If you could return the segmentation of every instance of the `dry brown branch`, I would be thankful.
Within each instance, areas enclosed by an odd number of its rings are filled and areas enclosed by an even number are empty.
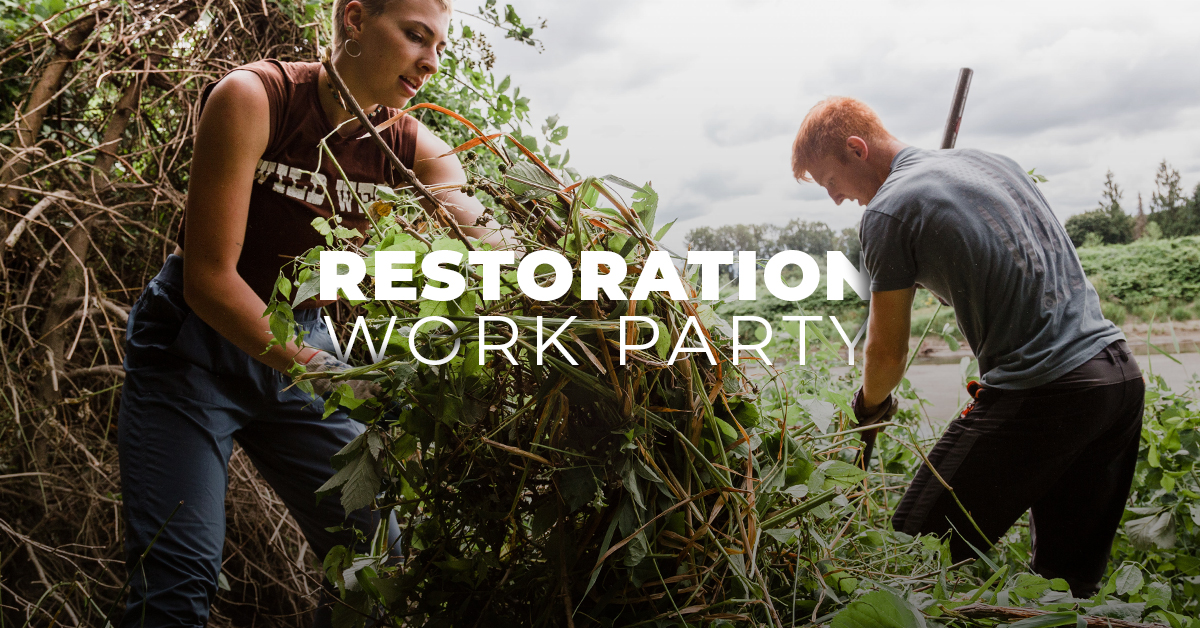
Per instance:
[[[1050,611],[1016,607],[994,606],[981,603],[976,603],[953,609],[953,613],[970,618],[983,619],[997,619],[1008,622],[1013,622],[1024,619],[1050,614]],[[1165,625],[1158,623],[1145,623],[1133,622],[1105,617],[1082,615],[1080,617],[1089,627],[1098,628],[1169,628]]]
[[[294,20],[274,7],[264,14],[261,0],[165,0],[146,3],[117,3],[101,0],[72,6],[74,18],[52,18],[16,38],[0,54],[0,65],[25,91],[9,118],[0,124],[0,250],[0,358],[4,363],[0,409],[0,458],[0,582],[3,588],[3,625],[49,625],[57,612],[57,624],[105,625],[96,608],[109,608],[124,580],[116,415],[123,383],[123,327],[140,292],[175,247],[185,201],[196,113],[203,88],[236,66],[268,56],[288,60],[313,59],[316,50]],[[231,548],[224,569],[232,590],[219,593],[210,625],[306,626],[319,571],[297,525],[238,448],[230,466],[227,536]],[[190,30],[206,7],[209,20],[205,30]],[[47,583],[58,585],[53,595],[47,595]],[[188,46],[173,45],[186,34]]]

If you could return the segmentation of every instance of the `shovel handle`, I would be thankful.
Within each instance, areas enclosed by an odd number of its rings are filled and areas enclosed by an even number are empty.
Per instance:
[[[958,80],[953,99],[952,104],[945,128],[941,148],[950,149],[954,147],[959,130],[973,73],[972,69],[964,67],[960,69]]]

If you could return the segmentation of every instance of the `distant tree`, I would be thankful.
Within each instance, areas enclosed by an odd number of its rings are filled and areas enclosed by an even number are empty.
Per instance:
[[[824,255],[826,251],[837,249],[838,238],[831,228],[822,222],[810,222],[794,219],[778,230],[778,235],[776,245],[777,250],[797,250],[806,252],[812,255]]]
[[[1134,240],[1134,220],[1121,207],[1123,192],[1115,181],[1113,173],[1110,169],[1107,173],[1098,208],[1069,218],[1064,226],[1073,243],[1077,247],[1097,242],[1105,244],[1124,244]]]
[[[689,249],[712,251],[756,251],[758,259],[766,259],[783,250],[798,250],[823,259],[827,251],[840,250],[846,253],[851,262],[857,265],[860,248],[857,227],[850,227],[836,233],[824,222],[793,219],[782,227],[768,223],[760,224],[739,224],[716,227],[699,227],[688,232],[685,236],[685,244]],[[735,267],[731,266],[721,271],[729,276],[736,276]]]
[[[1152,195],[1150,203],[1151,214],[1176,208],[1186,201],[1182,190],[1180,174],[1177,169],[1171,167],[1165,159],[1160,164],[1155,177],[1155,191]]]
[[[1196,187],[1190,199],[1184,194],[1178,170],[1173,168],[1164,160],[1160,165],[1155,179],[1156,189],[1151,198],[1151,217],[1161,228],[1163,237],[1178,237],[1200,234],[1200,183]]]
[[[818,221],[811,222],[798,219],[793,219],[782,227],[768,223],[760,224],[739,224],[716,227],[702,227],[691,230],[685,236],[685,243],[689,248],[700,250],[757,251],[759,258],[766,258],[784,250],[800,250],[815,256],[824,256],[827,250],[844,250],[843,243],[847,238],[846,231],[853,232],[853,240],[857,245],[857,230],[850,228],[839,235],[826,224]]]
[[[1138,196],[1138,210],[1134,224],[1134,239],[1140,239],[1143,235],[1145,231],[1148,219],[1143,208],[1143,202],[1142,195],[1139,191]]]
[[[854,227],[848,227],[843,229],[838,235],[836,250],[841,250],[846,254],[851,263],[858,267],[861,253],[861,242],[859,234],[859,224]]]

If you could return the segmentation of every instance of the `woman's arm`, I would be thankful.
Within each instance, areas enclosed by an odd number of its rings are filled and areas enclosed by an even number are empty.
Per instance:
[[[212,92],[202,112],[195,142],[185,217],[186,223],[184,277],[184,298],[194,312],[220,334],[254,358],[281,372],[286,372],[301,348],[291,343],[263,351],[273,337],[263,313],[267,306],[236,271],[244,241],[252,186],[258,161],[265,151],[269,140],[270,114],[267,93],[260,79],[250,72],[236,70],[219,82]]]
[[[468,179],[456,155],[437,158],[453,149],[449,145],[418,121],[418,131],[415,155],[414,174],[426,186],[449,183],[462,184]],[[492,219],[484,227],[475,227],[476,221],[486,208],[477,200],[455,188],[434,194],[456,218],[466,234],[489,244],[496,249],[513,248],[517,246],[511,230],[504,229]],[[423,201],[427,208],[433,209]]]

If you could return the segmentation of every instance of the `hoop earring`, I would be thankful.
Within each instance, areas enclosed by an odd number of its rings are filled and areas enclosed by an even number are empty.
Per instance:
[[[361,44],[357,40],[353,39],[347,39],[344,43],[344,50],[347,55],[353,58],[361,57]],[[351,52],[350,43],[356,44],[355,45],[357,52]]]

